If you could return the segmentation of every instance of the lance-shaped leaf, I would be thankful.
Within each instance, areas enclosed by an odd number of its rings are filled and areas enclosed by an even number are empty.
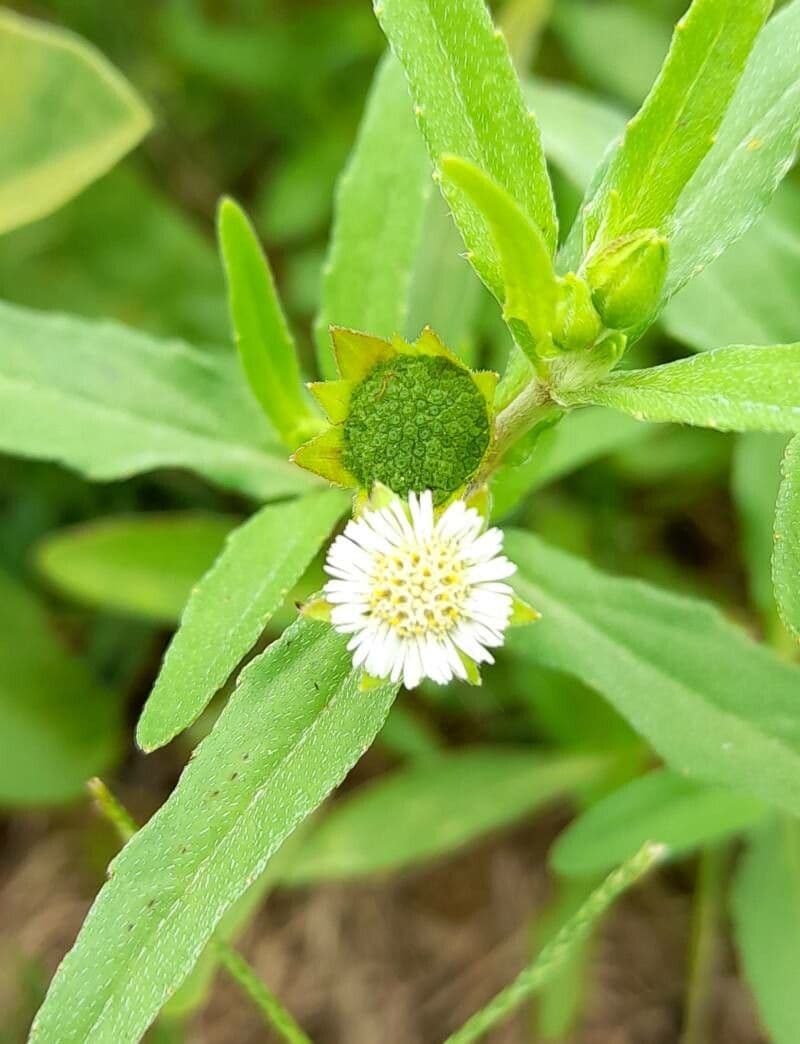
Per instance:
[[[82,792],[86,779],[104,770],[113,759],[119,744],[120,710],[118,697],[97,683],[84,663],[62,645],[38,601],[20,585],[0,572],[0,805],[44,805],[73,799]]]
[[[218,353],[202,352],[176,340],[159,340],[118,325],[30,311],[0,303],[0,451],[60,462],[95,480],[119,479],[161,467],[187,467],[222,485],[265,500],[308,490],[310,479],[289,462],[240,375],[235,360]]]
[[[190,596],[178,630],[169,647],[159,676],[143,711],[137,729],[137,741],[146,752],[161,746],[193,723],[259,637],[268,620],[303,573],[349,502],[346,494],[335,491],[325,491],[285,504],[267,505],[230,535],[221,555]]]
[[[445,185],[451,183],[464,192],[486,221],[499,259],[503,289],[503,316],[519,344],[532,359],[539,351],[552,352],[552,331],[554,327],[558,288],[550,251],[539,229],[505,191],[471,162],[455,156],[444,156],[441,160],[441,170]]]
[[[800,1037],[800,1002],[794,972],[800,962],[800,831],[795,820],[780,818],[768,823],[754,835],[748,850],[738,868],[733,890],[734,935],[746,978],[752,989],[762,1021],[773,1044],[794,1044]]]
[[[271,272],[254,230],[241,208],[232,199],[224,199],[219,207],[218,226],[220,246],[228,283],[231,320],[241,363],[251,389],[285,444],[292,450],[320,426],[320,418],[311,408],[302,386],[296,346],[283,312]]]
[[[176,512],[112,517],[70,527],[51,533],[36,546],[37,567],[46,579],[71,598],[107,610],[114,610],[171,625],[178,619],[194,585],[212,565],[222,549],[227,535],[239,521],[234,516],[195,512]]]
[[[608,759],[597,757],[544,758],[518,748],[478,748],[428,758],[365,786],[335,806],[306,839],[284,875],[284,881],[302,884],[321,880],[342,879],[395,870],[441,856],[515,820],[597,778],[609,765]]]
[[[686,16],[678,24],[667,59],[645,103],[631,122],[585,217],[585,247],[597,241],[600,246],[644,228],[666,230],[680,195],[713,144],[714,139],[758,33],[771,10],[772,0],[752,0],[743,7],[739,0],[695,0]]]
[[[388,54],[377,69],[355,148],[337,188],[334,223],[323,278],[321,309],[314,326],[321,374],[329,379],[336,375],[329,332],[331,324],[369,332],[387,338],[404,331],[410,283],[431,184],[430,163],[413,117],[412,105],[403,73],[397,61]]]
[[[705,786],[665,770],[658,770],[624,785],[586,810],[559,837],[551,852],[551,864],[561,875],[582,877],[605,872],[635,853],[647,839],[652,839],[666,845],[671,855],[678,856],[688,853],[703,845],[713,844],[751,827],[765,817],[768,809],[757,799],[726,788]]]
[[[773,576],[779,609],[786,625],[800,640],[800,438],[796,437],[789,444],[783,463],[783,479],[779,490],[775,521],[775,541],[773,555]]]
[[[736,343],[767,345],[791,343],[797,338],[800,327],[800,295],[796,292],[800,281],[800,190],[786,182],[778,191],[768,209],[743,238],[692,281],[670,302],[662,316],[662,323],[671,336],[696,351],[704,351]]]
[[[300,620],[243,672],[239,685],[215,726],[185,770],[173,794],[111,864],[109,878],[90,911],[76,943],[59,968],[31,1031],[30,1044],[64,1044],[68,1041],[104,1041],[125,1044],[138,1042],[166,1000],[187,976],[222,916],[262,871],[282,842],[341,780],[373,740],[386,716],[397,689],[387,684],[362,694],[344,639],[326,625]]]
[[[551,253],[556,248],[557,224],[552,192],[536,123],[527,111],[505,41],[494,28],[483,0],[376,0],[376,16],[406,71],[416,106],[416,115],[435,166],[444,153],[465,157],[495,180],[539,229]],[[499,300],[504,300],[501,264],[485,220],[470,199],[452,185],[443,188],[477,272]]]
[[[638,581],[611,577],[521,531],[506,532],[506,553],[520,568],[514,583],[522,597],[538,607],[543,617],[523,635],[510,634],[509,645],[517,654],[574,675],[602,694],[655,749],[672,770],[710,784],[725,785],[795,812],[800,806],[800,720],[797,715],[800,669],[783,663],[705,603],[668,593]]]
[[[675,211],[670,237],[671,261],[664,293],[665,300],[745,233],[763,211],[793,163],[800,137],[800,0],[794,0],[769,21],[756,42],[742,78],[712,148],[683,193]],[[736,18],[748,19],[751,6],[734,3]]]
[[[94,48],[69,32],[4,11],[0,12],[0,67],[4,70],[0,101],[0,233],[42,217],[57,208],[110,168],[142,139],[152,125],[149,111],[124,78]]]
[[[800,344],[763,347],[737,346],[719,349],[649,369],[616,372],[594,387],[564,394],[564,401],[571,405],[587,403],[615,407],[643,421],[671,421],[724,430],[794,432],[800,431]]]

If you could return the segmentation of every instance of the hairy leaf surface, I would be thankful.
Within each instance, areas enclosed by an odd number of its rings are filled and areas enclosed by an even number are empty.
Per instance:
[[[268,651],[250,664],[213,730],[187,766],[172,796],[111,863],[109,880],[98,895],[75,944],[59,968],[31,1031],[30,1044],[133,1044],[139,1040],[166,1000],[187,976],[223,914],[255,880],[286,836],[337,786],[380,729],[397,689],[385,684],[365,696],[353,671],[345,640],[326,625],[300,619]]]
[[[96,480],[118,479],[162,467],[187,467],[216,482],[258,498],[280,497],[306,490],[315,482],[290,463],[237,371],[236,361],[218,353],[202,352],[176,340],[158,340],[114,323],[90,321],[0,305],[0,450],[21,456],[58,461]]]
[[[773,575],[777,600],[783,620],[796,637],[800,638],[800,438],[795,437],[789,444],[783,463],[783,479],[779,490],[775,522],[775,542],[773,556]]]
[[[443,154],[459,155],[477,165],[506,191],[540,231],[551,252],[556,248],[557,224],[552,192],[536,123],[527,111],[505,41],[493,26],[483,0],[377,0],[375,12],[408,77],[416,107],[417,118],[435,166]],[[478,273],[499,300],[503,300],[503,282],[499,260],[483,216],[460,190],[444,185],[444,191]]]
[[[323,376],[330,379],[336,376],[329,330],[332,323],[386,338],[403,332],[408,305],[410,283],[431,184],[430,163],[413,117],[412,105],[402,69],[395,59],[387,55],[378,67],[353,153],[338,185],[334,221],[323,279],[321,308],[315,326],[318,360]]]
[[[638,581],[608,576],[570,555],[552,549],[529,533],[508,531],[505,550],[520,568],[515,582],[520,594],[542,613],[542,619],[523,632],[512,633],[508,644],[520,655],[575,675],[598,691],[645,737],[673,771],[710,784],[727,785],[794,812],[800,809],[800,720],[797,715],[800,669],[783,663],[705,603],[668,593]]]
[[[267,505],[229,535],[222,553],[191,594],[179,628],[168,649],[155,685],[142,713],[137,730],[137,741],[147,752],[165,744],[195,720],[257,640],[271,616],[301,576],[350,501],[345,492],[331,490],[309,495],[288,504]]]
[[[643,421],[671,421],[725,430],[791,432],[800,431],[800,344],[761,347],[737,346],[722,348],[645,370],[618,371],[596,386],[568,395],[569,404],[587,403],[615,407]]]

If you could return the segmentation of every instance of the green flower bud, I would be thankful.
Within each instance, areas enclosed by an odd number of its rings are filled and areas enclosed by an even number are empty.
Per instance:
[[[555,344],[565,351],[579,350],[591,346],[600,334],[602,329],[602,322],[593,304],[591,291],[587,283],[575,273],[568,273],[559,282],[559,296],[556,304],[553,337]]]
[[[668,241],[655,230],[650,229],[631,234],[616,240],[589,259],[585,269],[587,279],[592,291],[592,300],[604,324],[611,329],[624,330],[646,323],[654,314],[657,309],[666,275],[668,259]]]

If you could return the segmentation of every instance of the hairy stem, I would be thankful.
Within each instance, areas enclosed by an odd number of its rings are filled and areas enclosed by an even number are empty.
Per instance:
[[[684,1023],[681,1044],[709,1044],[711,1037],[708,1024],[710,1011],[711,995],[718,954],[722,897],[728,853],[727,847],[705,848],[700,858],[693,916],[690,964],[685,1005]]]

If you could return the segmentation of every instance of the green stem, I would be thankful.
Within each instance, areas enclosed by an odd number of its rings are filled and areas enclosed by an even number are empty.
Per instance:
[[[498,1023],[506,1018],[560,970],[575,950],[589,935],[594,925],[621,893],[641,878],[664,854],[664,846],[646,843],[638,853],[608,876],[550,942],[544,946],[537,960],[523,970],[515,980],[446,1040],[444,1044],[471,1044],[482,1037]]]
[[[265,1024],[274,1029],[287,1044],[311,1044],[310,1038],[305,1034],[279,1000],[271,993],[245,960],[234,950],[226,944],[216,940],[215,946],[221,963],[230,975],[250,998],[262,1014]]]
[[[708,1029],[712,988],[717,963],[723,886],[725,881],[728,851],[726,847],[705,848],[700,858],[693,915],[690,964],[685,1006],[684,1026],[680,1044],[707,1044],[711,1039]]]
[[[472,484],[479,486],[486,482],[498,468],[508,450],[531,429],[542,421],[561,412],[562,408],[550,398],[548,390],[540,382],[532,381],[496,416],[493,443],[479,474]]]

